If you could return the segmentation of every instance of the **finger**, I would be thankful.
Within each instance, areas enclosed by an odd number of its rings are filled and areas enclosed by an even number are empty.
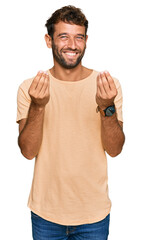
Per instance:
[[[38,83],[43,73],[43,71],[39,71],[36,76],[33,80],[31,86],[30,85],[30,90],[33,91],[37,88]]]
[[[49,77],[46,73],[46,76],[44,80],[44,83],[39,94],[41,95],[39,96],[43,96],[43,97],[47,95],[48,95],[49,91]]]
[[[43,72],[40,79],[39,80],[38,84],[37,85],[36,89],[35,89],[37,94],[41,94],[39,93],[41,92],[44,85],[45,80],[47,76],[47,74]]]
[[[46,87],[44,91],[44,95],[48,93],[49,95],[50,82],[49,75],[48,75],[46,80],[47,82]]]
[[[106,95],[106,92],[104,88],[101,74],[100,72],[97,77],[97,87],[101,95],[104,96]]]
[[[111,90],[110,86],[109,85],[108,79],[106,77],[105,73],[103,72],[102,71],[101,76],[103,87],[104,89],[106,94],[108,95]]]
[[[96,92],[97,97],[100,97],[101,96],[101,92],[99,86],[97,84],[97,94]]]
[[[116,90],[116,86],[113,79],[109,73],[110,72],[106,71],[104,73],[108,81],[109,87],[111,90]]]
[[[100,91],[99,84],[100,74],[98,74],[97,77],[97,90],[96,94],[99,95],[100,95]]]

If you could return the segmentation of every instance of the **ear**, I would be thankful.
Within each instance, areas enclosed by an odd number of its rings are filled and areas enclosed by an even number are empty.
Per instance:
[[[49,36],[51,35],[45,34],[45,38],[44,36],[46,44],[48,48],[51,48],[52,46],[52,38]]]

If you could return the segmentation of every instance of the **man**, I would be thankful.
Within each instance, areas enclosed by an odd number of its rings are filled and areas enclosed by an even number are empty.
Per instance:
[[[48,239],[53,240],[61,240],[65,239],[76,240],[80,239],[93,240],[107,240],[109,231],[109,218],[111,203],[108,196],[106,151],[112,157],[116,156],[121,152],[124,142],[124,134],[122,128],[122,99],[121,88],[118,80],[114,79],[107,71],[99,73],[94,70],[88,69],[82,66],[81,60],[84,55],[86,47],[88,22],[81,10],[72,6],[66,6],[53,13],[51,17],[47,21],[46,25],[48,32],[45,36],[45,40],[48,48],[52,48],[54,62],[54,66],[49,70],[45,72],[41,71],[34,77],[23,82],[20,86],[18,92],[18,110],[17,121],[19,124],[19,136],[18,141],[22,154],[28,159],[33,159],[35,156],[35,166],[32,186],[29,198],[28,205],[31,210],[33,237],[34,240]]]

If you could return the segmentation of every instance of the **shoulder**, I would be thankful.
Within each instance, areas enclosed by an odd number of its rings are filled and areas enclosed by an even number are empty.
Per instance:
[[[117,89],[121,87],[120,83],[118,79],[112,76],[113,79]]]
[[[19,89],[28,90],[34,78],[35,77],[31,78],[25,80],[20,84]]]
[[[90,78],[88,79],[96,80],[97,76],[99,72],[100,71],[93,70],[95,69],[91,69],[84,67],[83,68],[83,74],[82,78]]]
[[[31,101],[31,99],[28,92],[31,84],[34,78],[30,78],[25,80],[20,84],[20,85],[18,89],[17,95],[17,99],[21,101],[25,101],[25,100],[29,102]]]

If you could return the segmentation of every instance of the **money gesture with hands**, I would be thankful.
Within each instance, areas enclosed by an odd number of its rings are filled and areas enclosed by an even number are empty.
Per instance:
[[[104,110],[105,109],[109,106],[114,105],[114,100],[117,95],[117,90],[113,79],[109,73],[110,72],[105,71],[98,74],[97,79],[97,86],[96,101],[100,109]]]
[[[33,80],[28,91],[29,94],[31,98],[31,103],[28,114],[27,118],[21,119],[19,123],[19,134],[18,143],[22,153],[27,159],[33,159],[38,154],[42,139],[43,130],[44,110],[44,109],[50,98],[49,87],[49,77],[47,73],[40,70]]]
[[[31,98],[32,102],[33,103],[37,106],[40,107],[44,107],[48,102],[50,98],[49,87],[49,75],[45,72],[41,71],[40,70],[34,79],[30,87],[28,92]]]

